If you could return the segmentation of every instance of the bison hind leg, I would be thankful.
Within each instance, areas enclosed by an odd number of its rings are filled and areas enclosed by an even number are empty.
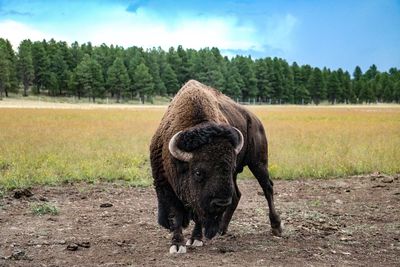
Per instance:
[[[272,181],[269,176],[268,169],[266,168],[266,164],[260,162],[260,163],[248,165],[250,169],[258,181],[263,191],[268,203],[269,209],[269,217],[271,225],[272,230],[272,234],[276,236],[282,236],[282,231],[281,220],[279,215],[275,209],[274,200],[273,196],[274,194]]]

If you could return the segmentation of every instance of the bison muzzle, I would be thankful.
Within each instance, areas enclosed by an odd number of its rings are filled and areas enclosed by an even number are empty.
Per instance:
[[[152,171],[158,202],[158,223],[172,232],[172,244],[170,248],[170,253],[182,253],[186,252],[182,229],[188,226],[190,220],[194,221],[195,225],[191,236],[185,245],[198,246],[202,245],[203,231],[207,239],[213,238],[218,232],[222,235],[226,233],[230,221],[240,199],[241,195],[236,181],[238,173],[242,172],[247,165],[258,181],[263,190],[269,206],[269,216],[273,234],[280,235],[282,231],[280,218],[275,209],[273,199],[273,184],[269,177],[267,166],[267,142],[263,126],[256,116],[221,93],[196,81],[192,80],[185,84],[172,101],[151,141],[150,154]]]

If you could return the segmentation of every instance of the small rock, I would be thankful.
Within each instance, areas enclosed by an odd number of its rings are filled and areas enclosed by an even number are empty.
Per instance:
[[[84,248],[90,248],[90,242],[89,241],[85,241],[83,242],[77,244],[77,245]]]
[[[337,199],[336,198],[335,203],[339,204],[343,204],[343,201],[339,199]]]
[[[39,200],[44,202],[48,202],[48,199],[46,197],[42,196],[38,198],[40,199]]]
[[[400,195],[400,190],[399,192],[395,192],[394,195]]]
[[[393,183],[394,179],[391,177],[384,177],[386,178],[382,179],[382,183]]]
[[[218,249],[219,252],[225,254],[223,253],[235,252],[235,250],[233,248],[229,247],[222,247]]]
[[[99,206],[102,208],[106,208],[111,207],[114,205],[110,203],[103,203]]]
[[[374,185],[373,184],[372,188],[382,188],[386,187],[386,185],[378,184]]]
[[[351,190],[350,189],[346,189],[345,192],[350,192]]]
[[[74,251],[78,250],[79,246],[77,244],[73,243],[71,245],[70,243],[67,247],[67,250]]]
[[[25,251],[19,250],[15,250],[17,251],[14,251],[10,257],[12,259],[17,260],[21,260],[26,259],[26,256]]]

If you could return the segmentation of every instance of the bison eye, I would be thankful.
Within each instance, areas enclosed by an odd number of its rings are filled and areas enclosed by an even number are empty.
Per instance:
[[[193,172],[193,176],[194,180],[198,181],[196,182],[201,182],[203,179],[203,175],[201,171],[200,170],[196,170]]]

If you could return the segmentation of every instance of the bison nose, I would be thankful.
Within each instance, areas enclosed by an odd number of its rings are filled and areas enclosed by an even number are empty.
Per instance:
[[[211,205],[215,207],[224,207],[229,206],[232,202],[232,197],[228,197],[230,198],[220,199],[222,198],[216,198],[211,201]]]

